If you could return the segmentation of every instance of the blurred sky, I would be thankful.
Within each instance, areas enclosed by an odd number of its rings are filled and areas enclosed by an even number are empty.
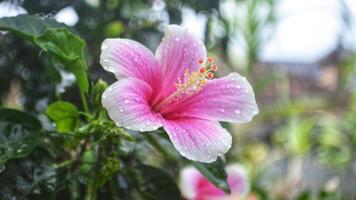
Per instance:
[[[351,26],[351,30],[346,28],[342,19],[345,9],[349,9],[352,20],[356,19],[356,0],[344,0],[346,6],[341,5],[342,0],[280,0],[277,6],[277,25],[274,33],[270,39],[266,40],[260,54],[263,61],[274,62],[308,63],[317,61],[325,56],[335,49],[341,41],[347,48],[356,49],[356,27],[355,23]],[[205,25],[207,20],[204,14],[200,13],[196,13],[191,9],[187,8],[183,8],[183,20],[182,25],[188,28],[193,32],[197,33],[200,37],[204,37]],[[79,19],[73,7],[67,7],[57,12],[58,13],[53,17],[57,20],[71,26],[75,25]],[[27,13],[22,7],[13,5],[5,1],[0,4],[0,18],[6,16],[14,16],[21,13]],[[222,3],[230,5],[225,7],[231,7],[231,4],[236,2],[233,0],[226,0]],[[223,12],[239,12],[238,10],[232,9],[226,9],[222,6]]]

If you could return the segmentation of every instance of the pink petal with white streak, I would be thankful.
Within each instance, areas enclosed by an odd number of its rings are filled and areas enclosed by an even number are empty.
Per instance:
[[[164,37],[161,43],[156,51],[156,56],[161,66],[162,73],[164,76],[164,86],[161,95],[156,99],[159,100],[167,96],[175,90],[175,84],[179,77],[183,79],[184,70],[188,69],[191,71],[195,71],[199,68],[198,59],[201,58],[205,59],[207,54],[203,42],[199,39],[193,34],[187,31],[186,29],[176,25],[170,25],[166,28]]]
[[[102,44],[101,48],[102,50],[100,58],[100,62],[104,69],[108,71],[113,72],[118,79],[120,76],[127,77],[131,77],[143,80],[150,84],[152,88],[159,88],[161,84],[161,77],[160,68],[158,62],[152,52],[141,44],[135,41],[127,39],[115,38],[117,39],[106,39]]]
[[[106,109],[111,119],[120,127],[124,127],[131,130],[140,131],[152,131],[157,129],[162,126],[162,119],[160,114],[152,112],[148,102],[152,94],[152,88],[144,81],[132,78],[126,78],[118,81],[113,84],[106,89],[102,96],[102,101],[103,105]]]
[[[195,168],[191,167],[187,167],[182,170],[180,174],[180,187],[182,194],[186,199],[191,200],[232,200],[243,199],[249,194],[250,188],[249,183],[246,172],[244,168],[238,164],[233,164],[226,167],[226,172],[228,176],[228,183],[232,194],[226,194],[220,189],[216,187],[211,183]]]
[[[254,93],[252,88],[248,81],[237,73],[232,73],[227,76],[222,78],[210,80],[203,88],[203,89],[196,94],[183,100],[179,100],[174,104],[168,107],[161,112],[165,117],[171,119],[183,117],[192,117],[216,121],[221,121],[245,123],[251,121],[254,115],[255,115],[259,112]]]
[[[192,118],[180,118],[182,119],[168,120],[164,120],[164,128],[167,132],[175,148],[179,151],[181,155],[191,160],[210,163],[216,160],[218,156],[222,155],[228,151],[231,147],[232,139],[231,135],[226,129],[222,128],[219,122],[209,121],[200,119]]]

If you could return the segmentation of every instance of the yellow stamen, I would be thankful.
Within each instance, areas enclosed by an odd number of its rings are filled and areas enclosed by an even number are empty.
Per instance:
[[[207,79],[211,79],[214,77],[214,73],[216,70],[212,68],[213,59],[209,57],[209,59],[207,65],[203,65],[202,58],[199,59],[198,62],[201,66],[198,71],[195,71],[191,72],[187,69],[185,70],[184,75],[184,81],[182,81],[179,77],[177,83],[175,84],[176,88],[176,91],[153,108],[155,109],[153,110],[160,110],[167,105],[181,98],[184,94],[190,96],[191,96],[197,93],[206,85],[207,81]]]

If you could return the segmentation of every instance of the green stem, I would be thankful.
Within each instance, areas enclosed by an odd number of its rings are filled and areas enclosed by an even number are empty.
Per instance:
[[[96,176],[98,172],[98,164],[100,161],[100,146],[98,146],[98,151],[96,152],[96,156],[95,161],[93,174],[91,174],[91,178],[87,185],[86,190],[85,200],[95,200],[97,196],[97,189],[95,184],[96,182]]]
[[[152,133],[147,133],[143,134],[146,138],[149,143],[155,148],[168,160],[173,160],[173,156],[167,151],[166,150],[166,149],[161,146],[151,134]]]
[[[89,110],[89,109],[86,97],[84,92],[82,91],[80,91],[80,96],[83,106],[83,108],[86,113],[90,113]]]

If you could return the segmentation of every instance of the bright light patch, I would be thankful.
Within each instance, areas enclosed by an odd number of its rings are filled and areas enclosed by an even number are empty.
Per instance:
[[[16,16],[20,14],[24,14],[28,12],[22,7],[14,3],[7,1],[5,1],[0,3],[0,18],[5,17],[11,17]]]
[[[261,59],[265,61],[282,62],[314,62],[321,59],[335,49],[338,44],[343,25],[340,15],[340,4],[334,0],[327,1],[317,0],[283,0],[277,9],[278,13],[278,22],[276,31],[271,40],[263,47],[261,54]]]
[[[78,22],[79,18],[76,12],[72,6],[69,6],[62,9],[56,14],[54,18],[59,22],[63,23],[69,26],[73,26]]]
[[[182,8],[182,22],[181,26],[185,27],[186,28],[191,32],[195,33],[200,39],[204,40],[205,34],[205,29],[207,21],[207,19],[206,15],[202,14],[196,14],[194,10],[193,10],[189,8],[186,7]]]

